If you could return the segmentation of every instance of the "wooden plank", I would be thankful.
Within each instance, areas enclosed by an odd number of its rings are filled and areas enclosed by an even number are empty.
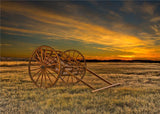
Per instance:
[[[106,80],[95,73],[87,68],[86,68],[88,72],[89,72],[100,79],[109,84],[112,85],[112,83]]]
[[[113,84],[108,86],[97,89],[96,89],[91,92],[95,92],[106,89],[113,87],[118,86],[121,84],[119,83],[115,84]]]
[[[82,80],[74,75],[70,72],[66,70],[65,69],[66,72],[75,78],[80,81],[84,84],[90,88],[94,90],[94,88],[93,87]]]

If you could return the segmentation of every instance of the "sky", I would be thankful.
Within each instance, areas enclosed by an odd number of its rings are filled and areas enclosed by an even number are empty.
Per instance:
[[[160,0],[111,0],[105,0],[101,1],[87,0],[76,1],[76,0],[68,1],[62,0],[58,1],[52,0],[47,1],[39,0],[30,0],[26,1],[22,0],[12,1],[4,1],[2,0],[0,8],[1,12],[1,23],[0,27],[1,33],[1,40],[0,44],[1,52],[1,56],[6,57],[30,57],[34,49],[42,45],[46,45],[51,47],[56,50],[60,50],[75,49],[80,51],[84,55],[86,59],[93,59],[108,60],[112,59],[133,60],[137,59],[142,60],[160,60]]]

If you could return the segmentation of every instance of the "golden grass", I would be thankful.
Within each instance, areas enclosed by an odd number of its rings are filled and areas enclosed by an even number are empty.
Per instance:
[[[7,64],[13,67],[0,67],[0,85],[1,89],[0,94],[0,109],[1,113],[55,113],[68,114],[73,113],[79,114],[83,113],[86,114],[109,113],[113,114],[128,113],[126,114],[135,113],[146,113],[150,114],[155,113],[160,113],[160,80],[160,63],[88,63],[88,67],[105,78],[111,80],[115,83],[118,82],[124,83],[121,86],[113,88],[108,89],[100,92],[94,93],[87,87],[80,83],[74,86],[68,86],[60,85],[47,89],[41,89],[36,87],[31,81],[29,77],[28,72],[27,66],[18,67],[18,65],[27,64],[27,62],[5,62],[0,64],[2,65]],[[102,87],[107,85],[98,80],[87,73],[84,79],[95,87]]]
[[[6,67],[19,66],[24,66],[28,64],[28,62],[26,61],[0,61],[0,66],[2,67]]]

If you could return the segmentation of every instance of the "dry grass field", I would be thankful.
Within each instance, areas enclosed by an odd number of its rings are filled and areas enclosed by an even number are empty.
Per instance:
[[[78,114],[101,114],[99,113],[108,114],[160,114],[160,63],[112,63],[105,63],[101,62],[97,63],[88,63],[88,68],[89,68],[105,78],[113,81],[113,83],[119,82],[123,84],[120,86],[94,93],[91,92],[91,89],[85,86],[81,82],[73,86],[67,86],[60,83],[60,80],[58,85],[48,89],[41,89],[36,87],[32,82],[29,77],[28,72],[27,62],[1,62],[0,73],[0,88],[1,86],[0,95],[0,110],[1,114],[4,113],[12,114],[27,113],[37,113],[44,114],[48,113],[62,114],[71,114],[69,113]],[[105,84],[88,73],[87,73],[84,79],[95,87],[101,87],[106,86]]]

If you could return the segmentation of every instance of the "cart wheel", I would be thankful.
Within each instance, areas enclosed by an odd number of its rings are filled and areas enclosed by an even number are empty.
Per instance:
[[[63,63],[60,64],[64,67],[63,68],[61,77],[62,81],[63,81],[67,84],[74,84],[79,82],[79,80],[78,80],[71,75],[73,75],[79,78],[80,79],[82,79],[84,76],[86,72],[86,62],[84,57],[79,51],[75,50],[66,50],[60,57],[63,62]],[[70,73],[67,73],[68,72]]]
[[[58,55],[54,49],[50,47],[46,46],[41,46],[37,48],[33,53],[29,61],[28,70],[29,70],[29,74],[31,79],[37,87],[43,88],[47,88],[53,86],[57,81],[60,75],[61,70],[60,67],[61,67],[60,64],[59,56]]]

